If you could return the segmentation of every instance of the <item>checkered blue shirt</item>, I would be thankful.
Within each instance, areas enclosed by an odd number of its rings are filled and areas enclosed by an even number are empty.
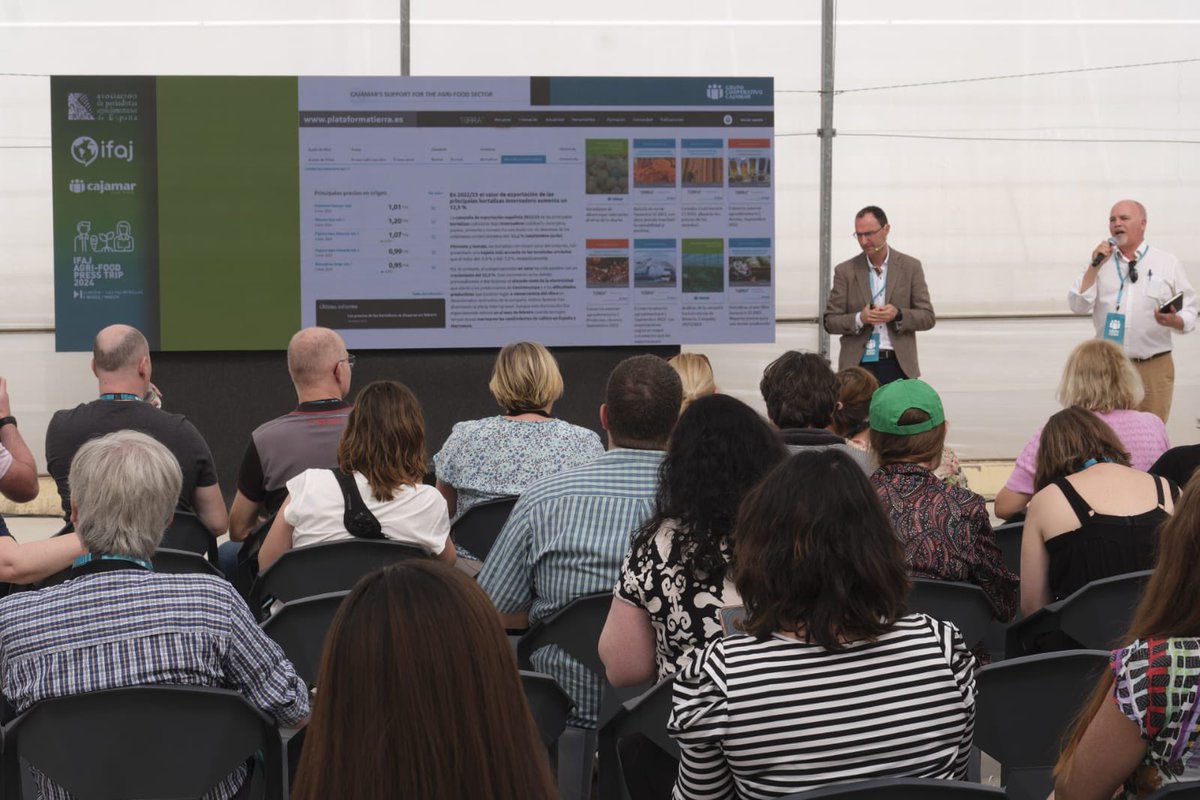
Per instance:
[[[258,628],[246,605],[226,580],[206,575],[153,573],[139,569],[121,569],[80,576],[41,591],[18,593],[0,600],[0,680],[5,695],[18,713],[42,699],[137,685],[168,684],[220,687],[236,690],[282,725],[291,727],[309,715],[308,691],[279,647]],[[238,791],[246,775],[242,766],[207,795],[205,800],[226,800]],[[70,795],[38,774],[40,793],[49,800],[69,800]]]
[[[651,514],[662,452],[616,448],[582,466],[567,470],[535,482],[522,494],[486,560],[477,580],[502,614],[528,610],[531,625],[582,595],[613,590],[633,531]],[[557,648],[543,648],[534,655],[534,666],[556,678],[576,704],[576,723],[594,726],[600,705],[601,681]]]

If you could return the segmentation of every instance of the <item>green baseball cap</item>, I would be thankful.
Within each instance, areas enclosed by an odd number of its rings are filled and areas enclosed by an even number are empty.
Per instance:
[[[941,401],[935,390],[923,381],[915,379],[902,379],[883,385],[872,395],[869,411],[870,429],[884,433],[905,436],[914,435],[928,431],[943,423],[945,418]],[[918,409],[928,414],[929,420],[903,425],[899,423],[901,416],[910,409]]]

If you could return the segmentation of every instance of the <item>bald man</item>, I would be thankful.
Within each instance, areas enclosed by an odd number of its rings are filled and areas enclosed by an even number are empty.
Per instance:
[[[1178,259],[1173,255],[1152,247],[1144,240],[1147,221],[1146,208],[1139,202],[1127,199],[1115,204],[1110,211],[1109,224],[1110,238],[1096,245],[1089,263],[1068,293],[1069,308],[1076,314],[1092,313],[1097,338],[1108,339],[1122,346],[1137,368],[1145,388],[1145,397],[1138,409],[1156,414],[1165,423],[1169,417],[1174,382],[1171,332],[1186,333],[1195,329],[1197,313],[1196,295]],[[1161,308],[1178,293],[1182,293],[1182,304],[1179,310]]]
[[[262,424],[253,432],[240,469],[235,497],[230,512],[230,537],[232,541],[243,541],[261,519],[275,513],[287,495],[286,482],[307,468],[331,468],[335,466],[337,444],[350,410],[345,398],[350,390],[352,360],[341,337],[333,330],[321,326],[302,329],[291,338],[287,355],[289,372],[299,403],[291,412]]]
[[[78,449],[88,440],[109,433],[126,429],[143,432],[165,445],[179,461],[184,475],[178,510],[193,512],[215,537],[224,534],[228,526],[228,516],[218,484],[217,474],[210,448],[194,425],[181,415],[164,411],[143,400],[150,394],[151,364],[148,344],[141,332],[127,325],[112,325],[101,330],[94,339],[92,370],[98,381],[99,399],[54,414],[47,429],[45,447],[48,471],[57,484],[66,521],[70,519],[70,489],[68,478],[71,462]]]

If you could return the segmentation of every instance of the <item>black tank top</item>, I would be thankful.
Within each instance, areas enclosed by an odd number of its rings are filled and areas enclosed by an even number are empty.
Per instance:
[[[1065,478],[1054,481],[1071,506],[1080,523],[1080,527],[1049,539],[1045,543],[1049,556],[1049,584],[1054,601],[1063,599],[1091,581],[1119,574],[1153,568],[1158,525],[1170,515],[1166,512],[1162,478],[1154,477],[1158,506],[1150,510],[1130,517],[1096,513]],[[1178,486],[1168,480],[1173,502],[1179,494]]]

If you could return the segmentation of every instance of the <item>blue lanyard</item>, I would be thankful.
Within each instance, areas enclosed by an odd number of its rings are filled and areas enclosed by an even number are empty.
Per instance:
[[[1115,310],[1119,313],[1128,272],[1123,276],[1120,270],[1120,250],[1115,250],[1113,256],[1114,265],[1120,284],[1116,299]],[[1138,262],[1142,261],[1148,249],[1148,244],[1144,243],[1141,249],[1135,252],[1134,261]],[[1149,281],[1149,272],[1147,278]]]
[[[122,392],[123,393],[104,393],[99,396],[99,400],[110,401],[140,401],[143,399],[139,396],[134,394]]]
[[[153,564],[150,561],[132,556],[111,554],[107,554],[97,555],[89,553],[73,559],[72,568],[77,568],[96,561],[111,561],[128,562],[136,565],[148,571],[154,572]]]
[[[869,289],[872,295],[871,300],[871,305],[875,306],[884,294],[886,287],[886,277],[880,275],[878,278],[880,284],[878,290],[874,289],[875,280],[876,280],[874,267],[868,263],[868,273]]]

